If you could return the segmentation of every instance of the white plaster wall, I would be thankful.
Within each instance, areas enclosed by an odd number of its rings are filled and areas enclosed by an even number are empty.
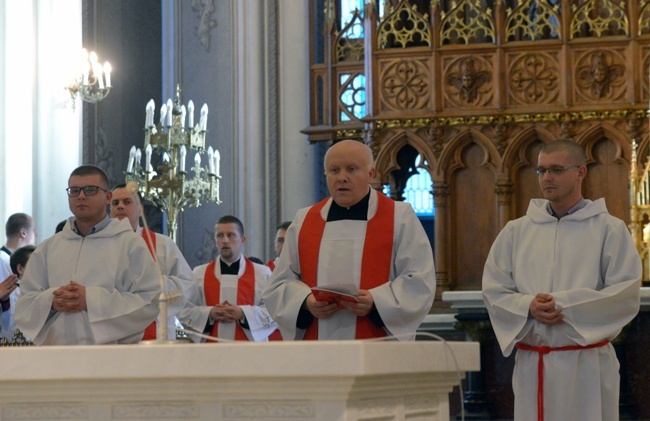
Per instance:
[[[307,137],[299,131],[309,126],[309,31],[308,2],[303,0],[280,0],[279,5],[279,77],[280,111],[279,122],[280,126],[279,153],[280,183],[279,187],[280,220],[292,220],[298,209],[313,204],[318,200],[317,175],[319,170],[317,146],[308,144]]]

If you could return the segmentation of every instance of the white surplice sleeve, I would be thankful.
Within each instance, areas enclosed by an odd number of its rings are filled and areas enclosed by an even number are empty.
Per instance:
[[[135,234],[122,244],[127,252],[121,254],[122,262],[118,263],[115,289],[110,289],[102,285],[92,286],[92,281],[86,288],[86,300],[88,311],[88,317],[96,343],[130,343],[139,341],[145,328],[156,318],[159,312],[158,303],[160,288],[156,268],[149,251]]]
[[[410,205],[406,203],[395,203],[394,239],[393,244],[393,258],[390,281],[371,290],[375,305],[389,333],[395,336],[400,340],[413,340],[416,331],[430,310],[434,300],[436,287],[435,266],[430,243],[421,223]]]
[[[184,307],[194,287],[193,272],[177,245],[168,237],[156,234],[158,238],[156,242],[156,251],[159,265],[165,281],[166,291],[174,293],[178,296],[169,302],[167,307],[168,317],[177,316]]]
[[[298,235],[303,222],[309,208],[300,209],[285,235],[285,242],[276,266],[264,291],[262,297],[271,317],[278,325],[284,340],[296,340],[301,338],[304,332],[297,329],[296,325],[300,309],[307,296],[311,293],[311,288],[301,281],[301,271],[298,253]]]
[[[211,307],[206,304],[204,289],[204,281],[207,264],[196,267],[193,271],[193,276],[194,284],[187,293],[187,299],[182,309],[177,316],[180,322],[187,327],[200,333],[203,333],[209,318]],[[203,340],[195,336],[190,335],[194,342],[201,342]]]
[[[621,220],[612,227],[607,226],[601,258],[600,276],[602,283],[598,289],[578,288],[553,293],[557,305],[563,309],[564,321],[570,329],[565,329],[565,333],[581,346],[599,342],[605,339],[614,339],[626,324],[636,316],[640,307],[640,282],[642,274],[642,266],[640,257],[627,228]]]
[[[499,234],[492,246],[486,261],[482,281],[482,288],[484,300],[490,317],[491,322],[502,351],[505,356],[509,356],[517,342],[526,335],[532,326],[533,320],[528,317],[530,304],[535,296],[519,293],[513,278],[514,269],[513,264],[513,239],[514,231],[510,222]]]

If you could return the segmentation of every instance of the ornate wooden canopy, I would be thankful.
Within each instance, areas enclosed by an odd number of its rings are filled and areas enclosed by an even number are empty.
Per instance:
[[[483,265],[492,242],[505,223],[524,214],[531,198],[540,196],[537,178],[534,172],[541,143],[568,137],[582,145],[588,153],[588,174],[582,194],[590,200],[605,196],[610,213],[630,223],[630,170],[645,169],[649,141],[646,120],[649,95],[650,39],[650,0],[629,1],[597,0],[416,0],[386,1],[382,17],[376,1],[371,1],[343,28],[336,24],[337,2],[329,0],[312,1],[311,125],[304,130],[311,142],[356,138],[365,141],[374,151],[377,170],[375,186],[391,185],[391,197],[401,201],[403,189],[415,163],[415,157],[421,154],[420,166],[431,175],[435,210],[434,251],[440,292],[451,289],[479,289]],[[633,139],[638,145],[636,166],[631,165]]]

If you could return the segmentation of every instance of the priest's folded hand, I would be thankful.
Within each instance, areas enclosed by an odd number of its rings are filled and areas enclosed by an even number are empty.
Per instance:
[[[339,305],[335,302],[317,301],[313,294],[310,294],[305,300],[304,305],[309,312],[316,318],[327,318],[331,316],[339,310]]]
[[[374,303],[374,299],[371,293],[367,290],[360,289],[357,296],[358,302],[347,301],[341,300],[339,303],[342,307],[359,317],[363,317],[368,315],[372,309]]]

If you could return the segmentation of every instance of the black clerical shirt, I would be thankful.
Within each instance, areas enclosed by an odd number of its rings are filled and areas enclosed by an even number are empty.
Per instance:
[[[369,207],[370,192],[357,203],[348,208],[342,207],[333,200],[327,217],[327,222],[332,222],[342,220],[367,220],[368,207]]]
[[[238,275],[240,265],[241,257],[238,260],[229,265],[229,264],[224,261],[220,258],[219,257],[220,265],[220,270],[222,275]]]

